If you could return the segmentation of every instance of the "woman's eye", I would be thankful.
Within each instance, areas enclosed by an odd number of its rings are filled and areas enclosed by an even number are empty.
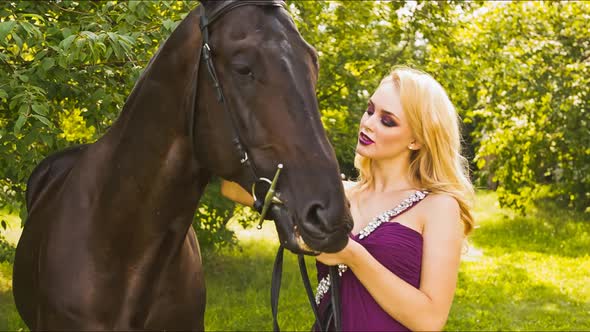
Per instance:
[[[397,123],[392,119],[388,117],[383,117],[381,120],[382,124],[386,126],[387,127],[393,127],[397,125]]]
[[[374,106],[373,104],[369,104],[366,110],[366,112],[369,116],[370,115],[374,114]]]

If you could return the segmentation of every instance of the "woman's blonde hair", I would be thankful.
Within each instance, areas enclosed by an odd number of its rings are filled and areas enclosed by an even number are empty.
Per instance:
[[[469,178],[469,169],[467,160],[461,154],[460,120],[455,109],[443,87],[430,75],[421,71],[406,67],[395,67],[390,74],[383,80],[391,79],[398,90],[403,111],[414,138],[421,145],[420,149],[411,151],[410,159],[409,176],[414,186],[427,190],[432,193],[445,193],[455,198],[459,204],[461,220],[464,225],[464,233],[468,234],[473,230],[474,222],[471,212],[474,193],[473,187]],[[370,159],[357,154],[354,163],[359,172],[359,181],[355,187],[358,191],[372,186],[373,182]]]

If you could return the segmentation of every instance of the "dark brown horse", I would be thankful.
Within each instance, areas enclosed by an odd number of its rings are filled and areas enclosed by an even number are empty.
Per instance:
[[[321,124],[314,90],[318,72],[316,52],[301,37],[287,11],[280,6],[261,3],[238,6],[224,13],[209,25],[210,45],[227,108],[220,103],[201,55],[202,41],[199,20],[203,13],[216,13],[229,2],[204,2],[190,13],[153,57],[128,99],[119,118],[105,135],[93,144],[77,147],[49,156],[35,169],[28,182],[27,197],[28,218],[17,248],[14,269],[14,295],[18,311],[31,330],[129,330],[134,329],[200,330],[204,329],[205,288],[199,248],[191,222],[202,192],[213,174],[236,182],[248,189],[256,179],[252,177],[254,166],[258,176],[272,178],[278,163],[285,164],[278,186],[284,205],[274,205],[269,216],[275,221],[281,242],[292,251],[301,251],[301,238],[312,250],[332,252],[339,250],[346,244],[351,223],[334,153]],[[244,167],[232,139],[236,132],[243,144],[253,168]],[[228,119],[228,109],[235,114],[235,129]]]

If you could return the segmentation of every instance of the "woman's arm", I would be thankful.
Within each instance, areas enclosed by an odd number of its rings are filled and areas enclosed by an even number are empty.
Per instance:
[[[380,306],[392,317],[412,330],[430,331],[441,330],[445,325],[452,302],[456,285],[461,251],[463,240],[463,228],[460,220],[458,203],[451,196],[441,195],[433,195],[423,202],[428,206],[422,206],[426,212],[423,234],[423,249],[422,268],[420,289],[415,288],[391,272],[366,251],[359,243],[351,240],[343,251],[335,254],[321,254],[317,259],[329,265],[340,263],[347,264],[355,275],[361,282]]]
[[[222,179],[221,186],[221,194],[225,197],[235,202],[248,206],[253,207],[254,200],[250,193],[245,190],[238,184],[234,182]],[[347,181],[343,181],[343,184],[346,189],[350,188],[355,185],[355,182]]]
[[[221,185],[221,194],[225,197],[240,204],[252,207],[254,202],[253,197],[237,183],[225,180],[222,180]]]

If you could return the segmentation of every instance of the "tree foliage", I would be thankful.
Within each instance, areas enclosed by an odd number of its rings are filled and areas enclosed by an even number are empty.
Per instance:
[[[417,3],[401,1],[388,2],[366,1],[303,1],[291,1],[292,12],[298,27],[305,39],[318,50],[320,61],[320,73],[317,92],[324,125],[335,148],[343,172],[350,176],[355,176],[353,163],[359,119],[366,108],[368,99],[384,76],[388,74],[393,66],[397,64],[422,65],[425,54],[425,42],[444,45],[447,37],[445,32],[454,24],[454,14],[460,10],[469,10],[477,5],[473,3],[451,1],[447,2],[423,1]]]
[[[197,5],[197,1],[18,1],[1,3],[0,10],[0,187],[0,204],[15,207],[21,206],[25,182],[35,165],[48,154],[74,144],[91,142],[103,134],[117,116],[135,81],[159,45],[171,32],[188,11]]]
[[[522,210],[530,199],[534,198],[541,188],[550,185],[553,196],[575,208],[586,209],[590,204],[590,128],[589,110],[590,56],[590,31],[587,24],[590,20],[590,5],[586,2],[513,2],[509,3],[489,3],[477,11],[465,16],[449,36],[447,47],[429,45],[428,66],[432,72],[440,74],[448,84],[456,102],[465,110],[465,120],[473,127],[472,138],[478,144],[474,160],[480,170],[480,176],[491,176],[498,183],[501,203]]]

